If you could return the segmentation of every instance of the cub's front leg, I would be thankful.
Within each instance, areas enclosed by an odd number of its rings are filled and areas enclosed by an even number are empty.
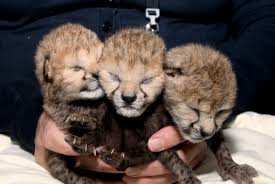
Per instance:
[[[84,176],[82,176],[76,173],[75,170],[74,165],[75,167],[75,161],[73,157],[71,157],[60,154],[50,151],[49,150],[48,159],[48,165],[49,171],[53,177],[54,177],[66,184],[96,184],[96,180],[95,179]]]
[[[66,128],[64,129],[65,137],[65,141],[70,144],[75,151],[83,155],[83,154],[88,155],[92,154],[96,155],[95,145],[96,141],[97,118],[92,116],[81,115],[75,114],[71,114],[73,115],[68,116],[65,123],[66,123]]]
[[[257,176],[258,175],[256,170],[252,167],[246,164],[244,164],[240,165],[233,161],[233,160],[229,151],[229,150],[225,144],[225,142],[223,136],[221,132],[218,132],[218,133],[208,140],[208,144],[215,155],[216,156],[219,172],[223,180],[227,180],[230,179],[237,184],[250,184],[254,183],[252,179],[252,178]]]
[[[191,168],[182,160],[181,160],[176,151],[177,150],[172,149],[168,149],[170,150],[166,150],[159,153],[158,160],[173,174],[177,177],[177,183],[175,184],[201,184],[201,182],[193,173]]]

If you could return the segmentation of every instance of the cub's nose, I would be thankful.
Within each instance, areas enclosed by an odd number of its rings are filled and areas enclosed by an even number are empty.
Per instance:
[[[99,75],[95,73],[94,73],[92,74],[91,74],[94,79],[97,80],[99,79]]]
[[[215,132],[215,130],[212,130],[212,132],[207,132],[202,129],[200,129],[199,133],[200,131],[200,134],[203,138],[212,136]]]
[[[135,101],[137,97],[136,95],[132,96],[126,96],[122,94],[122,96],[121,97],[124,102],[128,105],[129,105]]]

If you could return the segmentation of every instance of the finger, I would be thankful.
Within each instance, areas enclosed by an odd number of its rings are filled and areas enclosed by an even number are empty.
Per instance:
[[[165,175],[158,176],[152,177],[148,177],[138,178],[126,176],[123,177],[123,181],[126,183],[133,184],[171,184],[175,182],[176,180],[176,178],[171,174],[167,174]]]
[[[207,146],[206,142],[203,142],[195,144],[188,142],[186,142],[181,145],[181,149],[177,150],[177,152],[180,158],[185,162],[192,167],[194,167],[202,161],[206,156],[207,150]]]
[[[177,152],[180,158],[185,162],[192,167],[194,167],[198,164],[205,158],[207,151],[207,146],[205,142],[199,143],[197,144],[193,144],[189,142],[187,142],[182,144],[180,148]],[[131,167],[126,170],[126,175],[133,177],[141,177],[154,176],[161,175],[169,173],[169,171],[158,161],[154,161],[149,164],[144,165],[135,167]]]
[[[79,166],[80,167],[84,169],[100,172],[111,173],[123,173],[125,172],[117,171],[116,169],[102,161],[99,157],[89,156],[81,156],[76,158]]]
[[[47,169],[48,169],[48,163],[47,165],[48,156],[48,152],[44,147],[40,146],[36,146],[35,149],[34,155],[35,157],[35,161],[44,168]]]
[[[156,152],[162,151],[170,148],[182,142],[183,142],[182,136],[180,134],[176,128],[177,127],[172,126],[168,126],[159,130],[159,131],[152,135],[148,142],[148,146],[151,151]]]
[[[154,176],[168,174],[169,172],[160,162],[156,160],[148,164],[140,166],[132,167],[126,169],[126,174],[127,176],[136,177],[143,177]]]
[[[62,154],[70,156],[78,156],[79,154],[75,152],[69,144],[65,141],[64,137],[64,133],[57,127],[55,122],[51,119],[44,113],[44,115],[39,123],[40,124],[45,123],[46,125],[42,128],[40,128],[41,143],[39,143],[43,145],[49,150]]]

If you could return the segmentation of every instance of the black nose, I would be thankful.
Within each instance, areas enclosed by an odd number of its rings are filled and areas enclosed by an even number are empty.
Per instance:
[[[126,96],[122,94],[122,96],[121,96],[123,101],[128,105],[129,105],[136,100],[137,96],[136,95],[132,96]]]
[[[94,74],[96,73],[92,74],[92,77],[97,80],[98,80],[99,77],[98,74]]]
[[[214,130],[211,132],[207,132],[202,129],[201,128],[200,133],[202,137],[206,137],[210,136],[214,134]]]

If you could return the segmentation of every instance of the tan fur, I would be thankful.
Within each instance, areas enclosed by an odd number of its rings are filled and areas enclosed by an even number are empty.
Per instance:
[[[107,97],[113,101],[116,109],[119,114],[126,116],[138,116],[143,113],[147,106],[154,101],[156,97],[161,93],[164,85],[164,74],[162,65],[165,58],[165,51],[166,49],[164,43],[161,38],[154,34],[138,28],[129,28],[121,31],[113,35],[106,40],[102,56],[100,59],[100,81]],[[121,95],[131,97],[136,96],[136,100],[133,103],[126,107]]]
[[[191,44],[184,46],[175,48],[170,50],[167,55],[167,59],[165,64],[166,78],[164,99],[167,108],[176,123],[184,133],[183,136],[187,139],[194,142],[207,138],[208,138],[221,128],[222,124],[231,111],[234,106],[236,95],[236,79],[228,58],[219,52],[207,46],[196,44]],[[202,131],[209,136],[204,136],[199,133]]]
[[[179,184],[184,184],[188,183],[199,184],[199,180],[192,175],[189,167],[179,157],[176,150],[173,148],[157,153],[151,152],[147,147],[148,140],[153,134],[162,128],[169,125],[172,121],[169,115],[164,108],[161,93],[164,87],[164,80],[163,62],[165,59],[166,50],[163,41],[156,34],[140,29],[125,29],[107,39],[100,62],[100,82],[105,91],[106,95],[113,104],[109,106],[109,110],[106,114],[104,122],[109,139],[103,139],[108,141],[100,151],[100,158],[108,164],[119,170],[124,170],[130,167],[147,164],[157,159],[177,178]],[[115,136],[110,138],[110,134]]]
[[[198,44],[190,44],[173,49],[168,52],[165,64],[166,77],[164,97],[166,109],[167,109],[178,127],[180,132],[185,139],[194,142],[199,142],[206,140],[209,147],[216,156],[218,166],[218,170],[223,180],[230,179],[236,183],[253,184],[252,178],[257,176],[257,171],[252,167],[246,164],[240,165],[233,161],[229,150],[225,144],[222,133],[220,130],[224,121],[230,114],[235,104],[237,87],[235,75],[228,58],[221,53],[209,47]],[[188,180],[192,175],[188,173],[184,176]],[[198,180],[193,183],[201,183]],[[184,183],[192,183],[189,181]]]
[[[81,98],[80,91],[90,88],[93,90],[94,86],[98,86],[98,82],[94,79],[92,75],[98,75],[98,62],[103,46],[102,42],[98,39],[97,35],[79,24],[66,24],[55,29],[45,36],[38,46],[35,58],[36,68],[36,74],[41,85],[44,98],[44,100],[48,100],[58,88],[62,88],[62,93],[57,93],[55,97],[60,100],[69,101],[76,98]],[[45,81],[45,77],[52,81],[50,83]],[[56,90],[53,86],[59,86]],[[49,97],[49,91],[52,91]]]
[[[96,100],[104,95],[103,89],[100,87],[98,79],[98,61],[102,51],[103,45],[95,33],[78,24],[70,24],[70,23],[58,27],[46,35],[39,44],[35,55],[36,73],[41,87],[44,103],[44,109],[49,116],[55,121],[57,125],[64,133],[66,142],[70,144],[77,153],[89,155],[95,152],[97,127],[102,118],[105,113],[105,104]],[[68,156],[63,155],[49,151],[48,158],[48,167],[51,174],[56,178],[67,184],[86,184],[95,183],[95,180],[87,177],[78,175],[73,168],[70,168],[72,158]]]

